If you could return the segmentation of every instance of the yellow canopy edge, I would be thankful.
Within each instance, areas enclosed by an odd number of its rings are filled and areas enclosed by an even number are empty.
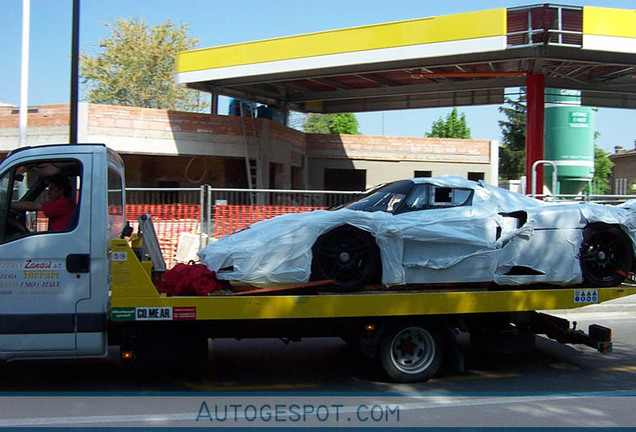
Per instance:
[[[636,10],[616,9],[597,7],[585,6],[583,9],[583,33],[594,35],[620,37],[636,38]]]
[[[179,53],[177,59],[177,72],[181,73],[202,70],[301,58],[424,44],[463,40],[506,35],[506,8],[441,16],[327,31],[217,47],[206,48]]]

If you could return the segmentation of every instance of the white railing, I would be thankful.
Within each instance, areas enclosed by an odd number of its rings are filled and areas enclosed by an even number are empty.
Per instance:
[[[535,6],[525,6],[508,9],[508,19],[511,20],[511,14],[525,14],[524,29],[515,31],[508,31],[508,48],[524,47],[538,45],[569,46],[582,47],[582,20],[583,8],[581,7],[546,4]],[[538,19],[533,21],[533,17]],[[566,29],[567,25],[571,29]]]

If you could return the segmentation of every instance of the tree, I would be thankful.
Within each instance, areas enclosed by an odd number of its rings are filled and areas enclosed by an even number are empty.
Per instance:
[[[359,134],[359,123],[354,113],[340,113],[338,114],[310,114],[303,125],[303,131],[308,133],[329,134]]]
[[[506,97],[505,102],[508,106],[501,106],[498,111],[506,116],[506,120],[500,120],[498,123],[502,131],[503,140],[499,150],[500,157],[499,166],[500,177],[503,179],[518,179],[525,174],[525,147],[526,125],[526,107],[521,100],[514,100]]]
[[[120,19],[112,23],[104,24],[111,30],[112,35],[101,40],[93,56],[83,52],[80,57],[80,71],[82,82],[86,89],[85,97],[88,102],[105,104],[188,111],[200,111],[205,108],[200,101],[199,94],[176,84],[174,80],[176,53],[195,48],[199,41],[186,35],[189,28],[185,23],[177,26],[168,20],[151,28],[141,20],[129,19]]]
[[[614,164],[609,158],[607,153],[596,145],[596,140],[600,137],[600,133],[598,131],[594,133],[594,163],[595,173],[592,181],[593,187],[592,194],[597,194],[601,195],[606,193],[610,188],[610,178]]]
[[[440,117],[437,121],[433,122],[431,132],[425,134],[427,137],[448,138],[453,138],[470,139],[471,135],[470,129],[467,124],[464,112],[459,116],[457,109],[453,108],[451,112],[447,116],[445,120]]]

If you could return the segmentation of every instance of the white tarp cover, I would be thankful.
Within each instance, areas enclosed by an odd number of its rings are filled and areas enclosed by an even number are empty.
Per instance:
[[[636,217],[630,206],[607,206],[588,204],[549,204],[479,182],[472,182],[456,176],[443,176],[412,181],[446,187],[469,188],[474,190],[472,206],[420,210],[395,215],[385,212],[368,212],[345,209],[334,211],[321,210],[307,213],[285,215],[253,224],[250,228],[215,241],[199,252],[200,260],[221,279],[239,281],[256,285],[307,282],[311,275],[312,247],[320,235],[336,227],[347,224],[372,233],[380,250],[382,263],[382,283],[387,286],[414,283],[440,282],[489,281],[510,285],[538,282],[550,282],[562,284],[578,283],[582,281],[579,259],[583,228],[589,222],[604,222],[621,225],[636,245]],[[509,226],[503,214],[524,210],[528,219],[521,227]],[[507,273],[516,266],[532,269],[532,274],[515,275]],[[499,227],[499,236],[494,235]]]

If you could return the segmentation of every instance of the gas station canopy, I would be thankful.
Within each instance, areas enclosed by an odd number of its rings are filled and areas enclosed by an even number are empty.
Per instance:
[[[299,111],[321,113],[354,112],[503,103],[505,87],[526,87],[528,76],[539,74],[545,76],[545,87],[582,90],[582,105],[605,107],[636,108],[636,11],[591,7],[574,7],[558,5],[540,5],[508,9],[504,8],[358,27],[201,49],[179,53],[177,61],[177,82],[199,90]]]

